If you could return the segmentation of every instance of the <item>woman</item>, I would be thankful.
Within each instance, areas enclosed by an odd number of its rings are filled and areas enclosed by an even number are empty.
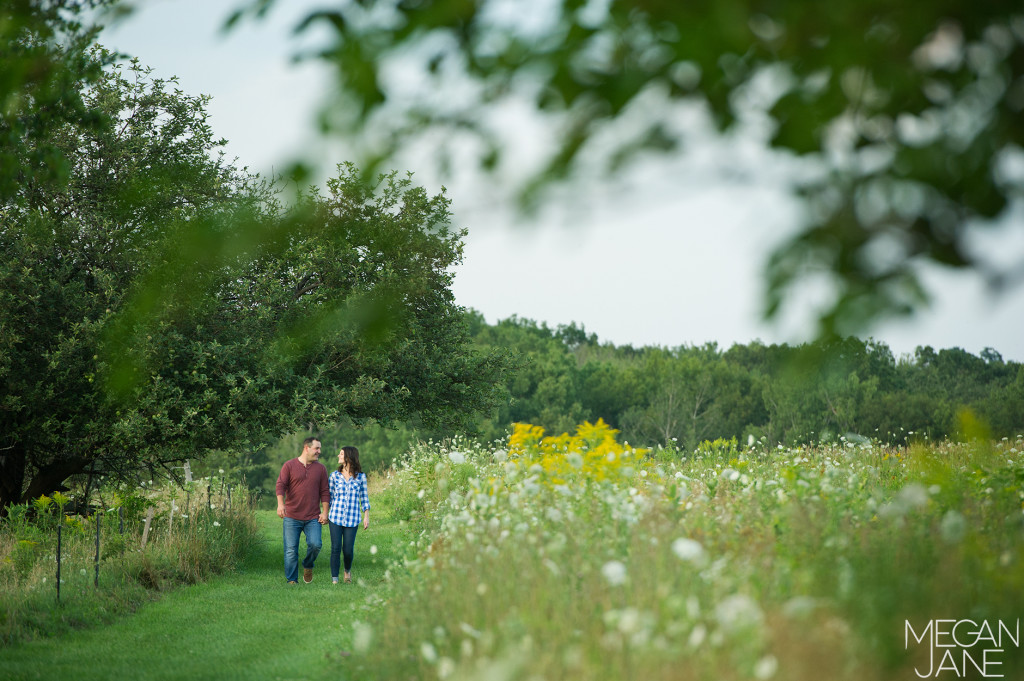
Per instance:
[[[368,497],[367,479],[360,466],[358,449],[353,446],[341,447],[338,457],[339,468],[329,477],[330,507],[328,520],[331,539],[330,564],[333,584],[339,583],[339,554],[344,553],[344,583],[351,583],[351,569],[354,553],[354,544],[361,514],[364,529],[368,529],[369,521],[368,512],[370,508]]]

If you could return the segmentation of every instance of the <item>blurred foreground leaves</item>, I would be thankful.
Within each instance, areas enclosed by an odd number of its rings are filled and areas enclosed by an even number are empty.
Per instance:
[[[539,114],[550,134],[544,162],[516,188],[527,207],[540,200],[544,190],[574,177],[618,173],[625,163],[651,153],[677,153],[694,131],[680,125],[682,106],[700,105],[722,132],[747,127],[773,146],[807,160],[813,171],[793,180],[793,190],[807,200],[806,222],[767,259],[764,306],[769,318],[778,313],[795,287],[825,283],[826,301],[819,314],[822,335],[857,333],[883,317],[907,315],[929,302],[919,269],[927,263],[974,271],[996,291],[1019,282],[1024,274],[1024,252],[991,263],[972,248],[972,237],[1006,215],[1024,189],[1024,16],[1019,2],[839,0],[827,6],[771,0],[643,0],[512,2],[505,0],[339,0],[307,17],[297,30],[326,27],[337,39],[320,55],[336,67],[343,90],[325,107],[324,121],[363,146],[371,169],[418,141],[432,140],[443,166],[451,148],[472,149],[481,170],[507,183],[503,161],[522,143],[501,112],[522,104]],[[273,0],[246,3],[232,18],[266,14]]]

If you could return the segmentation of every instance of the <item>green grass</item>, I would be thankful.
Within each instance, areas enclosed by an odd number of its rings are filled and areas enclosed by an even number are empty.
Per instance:
[[[369,530],[359,530],[353,569],[354,585],[332,585],[329,567],[330,534],[324,531],[324,548],[319,557],[312,585],[286,586],[283,574],[281,522],[273,512],[256,513],[265,541],[238,571],[215,578],[206,583],[174,590],[134,614],[103,627],[76,632],[56,638],[34,641],[0,650],[0,668],[4,679],[109,679],[113,678],[150,679],[350,679],[345,668],[354,620],[367,617],[368,602],[375,603],[385,586],[384,573],[389,563],[400,556],[407,541],[398,522],[388,522],[388,513],[375,503]],[[372,545],[379,547],[375,556],[369,552]]]

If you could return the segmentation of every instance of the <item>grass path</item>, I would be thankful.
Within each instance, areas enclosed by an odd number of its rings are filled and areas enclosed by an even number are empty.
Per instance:
[[[330,532],[324,531],[324,547],[318,560],[312,585],[287,586],[283,578],[281,522],[273,512],[259,511],[256,516],[266,540],[240,570],[199,585],[176,590],[109,626],[76,632],[59,638],[31,642],[0,650],[0,675],[4,680],[41,679],[109,680],[119,678],[145,680],[196,679],[293,680],[348,679],[346,651],[351,642],[351,622],[365,616],[366,597],[385,588],[383,576],[386,566],[401,555],[407,540],[397,522],[378,521],[391,515],[375,506],[369,531],[358,531],[353,585],[332,585],[329,567]],[[369,552],[372,545],[379,547],[375,556]],[[300,543],[300,558],[305,546]]]

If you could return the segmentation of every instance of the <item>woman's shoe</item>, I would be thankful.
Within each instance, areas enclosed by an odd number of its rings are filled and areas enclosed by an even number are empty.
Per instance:
[[[347,583],[351,583],[351,575],[347,573],[344,576],[344,582]]]

